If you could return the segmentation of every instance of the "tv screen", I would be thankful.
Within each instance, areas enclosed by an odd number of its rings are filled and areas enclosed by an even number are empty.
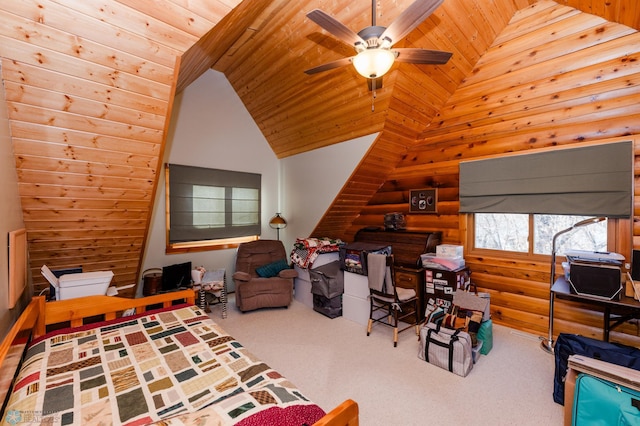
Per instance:
[[[176,264],[163,267],[162,280],[162,291],[171,291],[190,286],[191,280],[191,272],[192,266],[191,262],[186,262],[184,263]]]

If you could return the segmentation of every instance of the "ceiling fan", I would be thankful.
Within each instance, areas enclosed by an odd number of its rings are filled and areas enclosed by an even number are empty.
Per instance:
[[[337,60],[306,70],[306,74],[310,75],[344,66],[352,63],[359,74],[368,79],[370,91],[382,87],[382,77],[393,65],[394,61],[417,64],[445,64],[450,58],[453,53],[443,51],[429,50],[418,48],[401,48],[391,49],[393,45],[402,39],[433,13],[444,0],[417,0],[405,10],[386,28],[376,25],[376,0],[372,0],[372,25],[367,27],[356,33],[346,26],[320,9],[315,9],[307,13],[307,17],[343,42],[353,46],[357,54],[354,56]]]

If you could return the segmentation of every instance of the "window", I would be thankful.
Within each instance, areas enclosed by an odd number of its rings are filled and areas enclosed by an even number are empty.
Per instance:
[[[260,220],[261,214],[261,175],[257,174],[170,164],[166,165],[167,220],[168,224],[167,235],[168,250],[189,247],[207,247],[232,244],[255,239],[260,234],[261,226]]]
[[[632,141],[616,141],[606,143],[582,145],[578,147],[546,149],[531,153],[510,155],[460,162],[460,213],[471,213],[473,225],[468,228],[473,249],[489,249],[524,255],[551,255],[553,236],[589,217],[606,217],[610,220],[578,227],[559,236],[556,242],[556,253],[561,254],[568,248],[576,249],[606,251],[610,247],[621,247],[613,230],[619,227],[623,219],[629,220],[633,213],[633,167],[634,155]]]
[[[497,250],[517,253],[541,255],[550,255],[552,250],[552,243],[554,235],[563,230],[568,229],[580,222],[590,218],[586,216],[534,214],[510,214],[476,213],[474,216],[473,237],[474,249],[484,249]],[[556,253],[562,255],[566,249],[573,249],[599,251],[607,251],[607,220],[585,226],[578,227],[558,238],[556,242]]]

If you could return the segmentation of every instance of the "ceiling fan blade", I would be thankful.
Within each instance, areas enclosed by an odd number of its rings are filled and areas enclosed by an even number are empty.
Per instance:
[[[352,62],[352,56],[347,58],[343,58],[335,61],[329,62],[324,64],[304,71],[306,74],[310,75],[337,68],[348,65]]]
[[[334,18],[319,9],[314,9],[305,15],[311,20],[330,33],[343,42],[353,47],[358,42],[366,44],[364,40],[356,33]]]
[[[416,0],[393,21],[382,34],[380,38],[388,37],[391,41],[392,45],[398,42],[408,34],[420,24],[439,7],[443,0]]]
[[[391,50],[397,53],[395,61],[399,62],[421,64],[446,64],[452,55],[452,53],[443,51],[431,50],[416,48],[400,48]]]

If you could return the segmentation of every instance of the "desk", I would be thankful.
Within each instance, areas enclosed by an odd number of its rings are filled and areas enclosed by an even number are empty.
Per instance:
[[[604,307],[603,340],[608,342],[610,331],[621,324],[633,318],[640,318],[640,302],[632,298],[625,296],[623,291],[620,300],[607,300],[599,297],[573,294],[570,291],[570,287],[569,283],[564,277],[560,277],[555,282],[551,289],[551,297],[557,297],[561,299],[590,304]]]

